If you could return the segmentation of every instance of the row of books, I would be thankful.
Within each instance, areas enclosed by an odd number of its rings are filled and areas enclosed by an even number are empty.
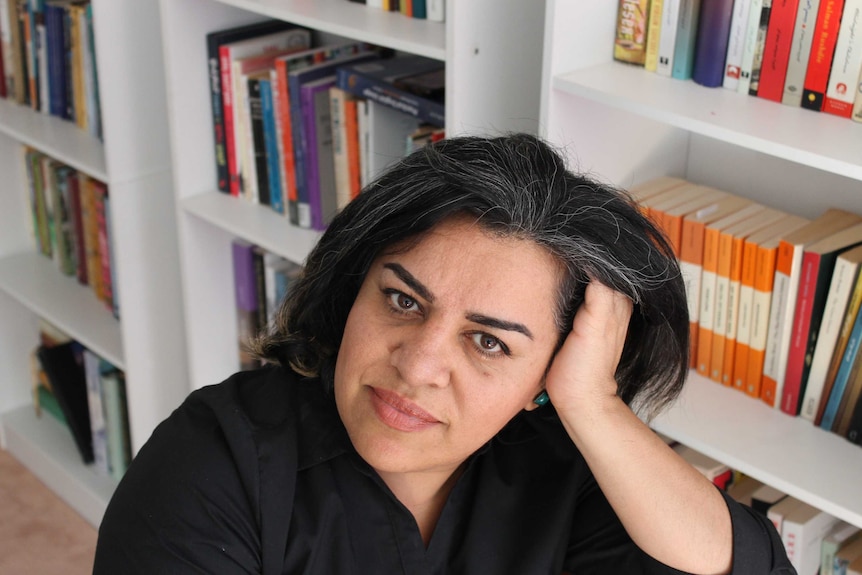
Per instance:
[[[114,274],[115,268],[113,260],[110,200],[107,185],[103,182],[76,170],[35,149],[24,146],[23,155],[27,175],[34,235],[38,252],[55,261],[62,274],[75,277],[80,284],[90,286],[96,297],[119,318],[119,301]]]
[[[48,414],[70,430],[83,463],[94,465],[96,471],[119,480],[127,469],[131,459],[131,454],[124,372],[75,340],[45,320],[40,320],[40,341],[33,354],[33,400],[37,415]]]
[[[371,8],[375,8],[393,12],[398,12],[412,18],[425,19],[441,22],[445,21],[445,0],[349,0],[352,2],[364,4]]]
[[[240,370],[250,370],[261,366],[260,361],[250,355],[247,343],[261,332],[270,328],[281,303],[302,271],[302,266],[277,254],[270,252],[243,239],[237,238],[232,241],[232,251],[231,255],[238,331],[238,342]]]
[[[831,208],[812,221],[724,191],[697,185],[680,178],[660,177],[634,186],[631,191],[643,211],[665,232],[679,260],[686,284],[691,324],[691,366],[701,375],[755,397],[788,414],[804,418],[857,444],[862,443],[862,354],[858,353],[862,339],[862,274],[862,215]]]
[[[779,3],[768,0],[620,0],[614,48],[614,59],[635,64],[662,75],[696,82],[707,87],[721,87],[776,102],[862,121],[862,90],[860,84],[862,69],[862,38],[857,32],[857,24],[862,14],[862,0],[783,0]]]
[[[0,0],[0,96],[30,107],[35,110],[73,122],[96,137],[102,138],[101,117],[93,29],[93,11],[89,0]]]
[[[207,37],[218,190],[271,208],[286,215],[294,226],[323,230],[333,215],[353,198],[376,171],[405,153],[407,146],[441,136],[444,119],[443,94],[443,62],[417,56],[392,57],[384,51],[360,42],[343,42],[313,46],[311,31],[280,21],[268,21],[212,32]]]
[[[837,518],[773,487],[732,469],[728,466],[687,446],[663,436],[659,436],[686,461],[715,485],[735,500],[761,514],[772,522],[780,536],[791,563],[799,575],[846,575],[853,572],[862,575],[862,529]]]

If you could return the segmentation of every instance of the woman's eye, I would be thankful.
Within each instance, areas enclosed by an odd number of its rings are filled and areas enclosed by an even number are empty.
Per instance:
[[[508,355],[508,350],[504,344],[497,338],[488,334],[479,332],[472,335],[473,342],[476,345],[480,352],[486,355],[495,355],[504,354]]]
[[[391,305],[397,310],[403,312],[408,312],[415,311],[418,307],[417,301],[401,292],[393,291],[388,294]]]

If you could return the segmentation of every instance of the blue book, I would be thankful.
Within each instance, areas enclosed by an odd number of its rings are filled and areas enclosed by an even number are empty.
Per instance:
[[[269,201],[271,208],[280,213],[284,213],[284,197],[281,179],[280,162],[277,139],[274,104],[272,96],[271,83],[270,79],[260,79],[259,84],[266,162],[269,193]]]
[[[707,87],[722,87],[734,0],[701,0],[695,55],[692,71],[692,81]]]
[[[337,71],[337,87],[355,95],[401,111],[424,122],[441,127],[445,127],[444,87],[445,66],[443,62],[420,56],[413,55],[379,60],[339,67]]]
[[[306,83],[318,80],[333,73],[338,67],[350,63],[361,62],[379,58],[375,52],[363,52],[365,53],[352,54],[289,72],[288,77],[288,88],[289,110],[291,121],[291,135],[293,142],[295,172],[297,195],[298,226],[304,228],[311,228],[312,224],[307,184],[307,166],[308,146],[302,119],[301,86]]]
[[[849,380],[856,370],[854,368],[862,339],[862,313],[858,313],[832,387],[820,423],[820,428],[831,431],[843,396]]]
[[[680,0],[679,14],[676,39],[672,64],[672,78],[687,80],[691,79],[695,52],[701,0]]]

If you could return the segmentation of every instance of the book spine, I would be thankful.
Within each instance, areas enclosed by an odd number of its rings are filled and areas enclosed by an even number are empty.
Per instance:
[[[271,83],[269,79],[260,79],[259,85],[263,142],[262,166],[259,162],[258,169],[259,180],[262,171],[266,176],[266,202],[261,196],[261,203],[267,203],[277,212],[283,213],[283,209],[277,140],[273,107]],[[263,195],[264,182],[259,185]]]
[[[254,261],[254,246],[242,240],[233,240],[232,245],[232,261],[234,278],[235,300],[236,307],[240,368],[244,370],[257,368],[258,363],[248,352],[246,345],[248,338],[253,337],[261,327],[258,321],[258,309],[260,304],[258,300]]]
[[[230,47],[224,45],[219,48],[221,77],[221,93],[224,124],[225,149],[228,177],[228,188],[230,195],[239,197],[239,181],[236,151],[235,117],[233,91],[233,79]]]
[[[649,11],[644,66],[647,71],[655,72],[657,70],[658,58],[658,52],[661,30],[662,8],[664,0],[651,0],[649,7]]]
[[[707,87],[717,87],[722,85],[733,5],[733,0],[701,0],[700,15],[698,20],[696,49],[692,72],[692,81]]]
[[[439,22],[445,22],[445,0],[426,0],[427,19]]]
[[[741,94],[748,95],[751,81],[751,77],[755,51],[757,44],[758,33],[760,29],[760,15],[762,11],[763,0],[750,0],[749,13],[746,26],[742,58],[741,60],[739,81],[737,87],[737,92]]]
[[[397,88],[390,83],[380,80],[376,80],[357,73],[347,68],[338,68],[336,72],[338,87],[363,98],[374,101],[382,105],[405,113],[424,122],[439,126],[445,126],[445,112],[443,104],[419,97]]]
[[[289,88],[287,72],[287,63],[283,60],[276,60],[275,67],[279,88],[275,104],[278,109],[278,114],[280,126],[282,152],[281,156],[282,170],[284,174],[283,182],[286,210],[290,223],[299,227],[299,209],[296,183],[295,160],[291,111],[290,109]]]
[[[230,193],[228,182],[228,170],[226,158],[224,124],[224,119],[222,105],[221,75],[218,45],[213,42],[208,42],[208,65],[211,107],[214,141],[214,149],[216,168],[217,188],[223,193]]]
[[[809,331],[812,325],[817,277],[821,262],[821,255],[806,252],[803,256],[798,292],[791,330],[790,344],[782,394],[779,399],[781,410],[792,415],[797,415],[797,407],[803,376],[803,364],[805,360],[805,351]]]
[[[722,87],[737,91],[741,72],[745,41],[748,28],[748,22],[752,0],[735,0],[733,8],[723,80]]]
[[[740,281],[736,339],[733,345],[733,351],[725,350],[725,362],[724,371],[734,388],[744,392],[747,382],[747,376],[753,318],[757,255],[759,249],[757,244],[746,240],[744,244],[741,276]],[[730,360],[727,359],[730,352]]]
[[[283,158],[285,152],[283,145],[283,122],[281,116],[281,110],[278,104],[281,92],[285,89],[279,81],[279,76],[274,66],[270,71],[270,95],[269,102],[272,127],[274,152],[272,157],[268,154],[269,169],[277,170],[278,192],[278,198],[271,197],[271,203],[278,213],[287,214],[287,194],[285,188],[286,173]]]
[[[689,367],[696,368],[700,306],[700,298],[703,269],[703,247],[705,227],[703,223],[684,219],[680,258],[679,264],[686,288],[690,327],[690,356]]]
[[[351,198],[347,134],[347,94],[339,88],[333,86],[330,90],[330,104],[333,157],[333,164],[337,202],[339,208],[346,206]]]
[[[87,393],[95,468],[104,475],[108,475],[110,471],[108,460],[107,428],[104,414],[103,397],[103,392],[99,375],[99,366],[100,358],[88,349],[83,349],[83,360]]]
[[[850,118],[855,97],[855,87],[857,83],[862,62],[862,34],[859,34],[859,26],[862,19],[862,0],[847,0],[845,4],[838,35],[825,96],[822,111],[842,117]]]
[[[704,250],[700,302],[696,371],[704,377],[709,377],[710,361],[712,349],[713,332],[715,324],[715,295],[717,283],[718,257],[718,230],[707,228],[704,240]]]
[[[781,101],[792,39],[794,26],[799,0],[773,0],[769,23],[765,42],[757,96],[763,98],[777,102]]]
[[[801,263],[801,250],[786,242],[781,241],[777,250],[772,302],[771,307],[769,329],[761,383],[761,399],[770,406],[776,406],[776,399],[779,395],[783,376],[783,362],[786,363],[787,351],[789,344],[789,328],[787,324],[792,320],[796,291],[793,278],[798,278],[798,264],[796,263],[796,255],[799,251],[799,263]],[[797,266],[796,275],[794,275],[794,265]]]
[[[733,260],[733,247],[734,239],[730,234],[722,233],[719,237],[718,266],[716,275],[715,304],[712,339],[708,377],[716,382],[721,384],[721,371],[723,367],[723,358],[725,343],[727,335],[728,319],[730,307],[730,295],[731,271]]]
[[[314,90],[304,86],[301,90],[301,101],[303,132],[303,138],[305,150],[305,183],[312,229],[322,229],[322,212],[320,190],[320,162],[318,154],[318,138]]]
[[[619,0],[618,13],[613,55],[614,59],[624,62],[643,66],[645,61],[649,3],[649,0]]]
[[[656,72],[661,75],[672,77],[673,61],[678,25],[680,6],[681,0],[663,0],[659,42],[658,48]]]
[[[325,84],[316,89],[312,95],[313,99],[313,120],[315,124],[317,163],[317,192],[319,205],[318,214],[313,226],[318,230],[325,230],[327,226],[337,211],[337,201],[335,184],[333,139],[329,89],[335,84]]]
[[[301,94],[301,82],[293,76],[289,76],[289,89],[291,125],[291,136],[293,140],[293,149],[296,191],[297,226],[303,228],[312,228],[307,182],[307,174],[308,168],[307,157],[308,151],[304,125]]]
[[[361,191],[362,185],[360,174],[359,141],[358,118],[358,104],[355,98],[351,96],[347,96],[345,103],[346,145],[347,149],[349,178],[350,198],[351,200],[357,197]]]
[[[674,49],[673,65],[671,74],[673,78],[687,80],[692,78],[694,61],[696,50],[696,39],[698,26],[700,7],[702,0],[680,0],[680,12],[678,20],[678,27]]]
[[[812,43],[803,86],[803,94],[800,104],[803,108],[818,111],[822,109],[840,24],[844,4],[844,0],[821,0],[815,25],[812,35]]]
[[[853,407],[853,412],[848,424],[846,438],[851,442],[858,445],[862,444],[862,400],[857,400],[856,404]]]
[[[829,395],[824,407],[822,416],[819,424],[821,428],[831,431],[837,415],[839,406],[849,381],[855,378],[859,363],[858,358],[859,347],[862,340],[862,314],[857,314],[850,337]]]
[[[761,392],[761,383],[764,372],[768,335],[770,327],[774,285],[777,248],[762,247],[758,249],[755,276],[755,286],[753,304],[751,333],[748,364],[746,373],[744,390],[747,395],[756,398],[760,398]]]
[[[814,29],[820,0],[800,0],[795,21],[794,32],[790,49],[781,102],[791,106],[800,106],[807,66],[809,61]]]
[[[756,96],[758,92],[760,76],[764,57],[764,50],[773,0],[762,0],[762,6],[759,26],[752,65],[751,75],[749,89],[749,95]]]

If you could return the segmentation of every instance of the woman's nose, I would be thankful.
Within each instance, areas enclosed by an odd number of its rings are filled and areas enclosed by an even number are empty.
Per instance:
[[[446,387],[450,381],[453,362],[456,351],[456,345],[451,335],[447,334],[441,326],[435,326],[426,322],[403,334],[392,349],[391,356],[391,363],[398,371],[402,379],[410,385],[431,385],[439,387]]]

